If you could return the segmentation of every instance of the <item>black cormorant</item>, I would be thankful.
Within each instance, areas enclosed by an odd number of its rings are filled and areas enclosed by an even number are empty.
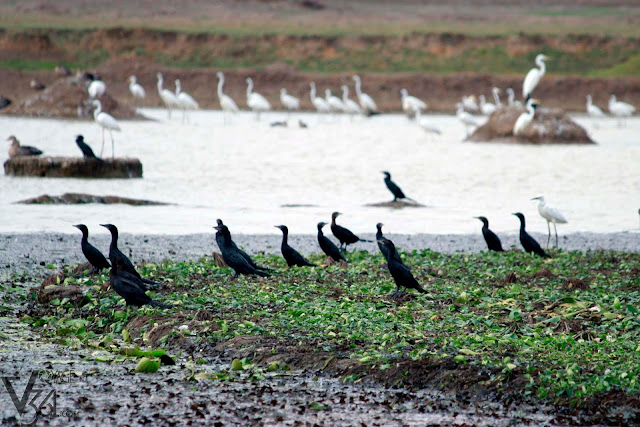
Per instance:
[[[216,234],[216,239],[224,261],[230,267],[235,271],[234,277],[236,277],[240,274],[255,274],[264,277],[269,277],[269,274],[252,267],[242,254],[238,248],[233,245],[228,227],[222,224],[214,227],[220,234],[220,238]]]
[[[371,242],[370,240],[362,239],[357,236],[346,228],[336,224],[336,218],[342,213],[338,212],[333,212],[332,215],[331,230],[334,236],[339,240],[341,245],[341,250],[343,246],[345,250],[348,245],[355,243],[359,241],[366,242]]]
[[[513,214],[519,218],[520,222],[520,230],[519,235],[521,244],[527,253],[534,253],[540,256],[545,257],[550,257],[541,247],[535,239],[528,234],[525,230],[525,218],[523,214],[518,212]]]
[[[392,296],[403,295],[407,288],[415,289],[421,293],[427,293],[416,280],[411,272],[410,268],[396,258],[397,251],[392,241],[388,239],[378,241],[388,250],[389,256],[387,266],[397,286],[396,292],[393,293]],[[404,291],[400,292],[403,287]]]
[[[96,157],[90,146],[84,142],[84,138],[83,135],[78,135],[76,138],[76,143],[82,152],[84,158],[91,158],[96,159],[100,161],[102,161],[103,160],[97,157]]]
[[[119,270],[127,272],[133,275],[142,281],[143,285],[142,288],[145,292],[148,288],[145,284],[157,285],[157,282],[149,279],[142,278],[126,255],[120,251],[117,245],[118,239],[118,230],[116,226],[112,224],[99,224],[110,231],[112,237],[109,250],[109,259],[112,266],[119,263]]]
[[[101,271],[103,269],[107,269],[111,267],[111,266],[102,253],[88,242],[88,228],[83,224],[77,224],[72,227],[78,228],[82,233],[81,248],[84,255],[89,262],[93,268],[90,272],[90,274]]]
[[[279,225],[275,227],[280,229],[283,234],[283,238],[281,246],[281,250],[283,257],[286,261],[289,267],[296,266],[310,266],[312,267],[317,265],[311,263],[307,260],[298,252],[294,249],[288,244],[288,228],[284,225]]]
[[[402,260],[397,250],[392,254],[389,252],[389,248],[381,243],[381,241],[388,240],[387,238],[383,236],[382,229],[384,224],[378,222],[376,225],[377,232],[376,233],[376,241],[381,252],[387,261],[388,261],[389,256],[393,256],[402,263]]]
[[[111,268],[110,275],[110,283],[115,292],[125,299],[126,305],[141,306],[146,304],[162,308],[169,308],[172,306],[152,300],[144,291],[144,285],[139,277],[132,274],[127,271],[123,270],[122,258],[118,258]]]
[[[339,248],[328,238],[324,235],[322,229],[326,224],[325,222],[319,222],[317,225],[318,234],[317,235],[318,242],[322,250],[325,254],[331,258],[336,262],[338,262],[341,260],[347,262],[346,258],[342,254]]]
[[[410,200],[415,202],[414,200],[407,197],[405,195],[398,185],[394,183],[391,179],[391,174],[386,171],[381,172],[385,175],[384,181],[387,187],[394,197],[393,201],[395,202],[399,199],[405,199]]]
[[[244,251],[237,246],[233,240],[227,227],[226,231],[229,235],[229,239],[231,244],[238,252],[249,264],[249,265],[255,269],[268,272],[273,271],[272,269],[267,267],[261,266],[256,264],[250,256]],[[220,248],[221,243],[222,235],[219,230],[216,234],[216,242]],[[224,225],[221,219],[216,220],[218,226]]]
[[[483,222],[482,233],[489,250],[496,251],[503,251],[502,245],[500,240],[496,234],[491,231],[488,227],[488,219],[483,216],[479,216],[475,218]]]

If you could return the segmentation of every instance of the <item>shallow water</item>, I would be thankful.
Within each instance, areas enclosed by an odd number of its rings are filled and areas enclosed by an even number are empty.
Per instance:
[[[103,232],[97,224],[107,222],[118,224],[123,232],[184,234],[210,231],[217,217],[225,219],[236,233],[280,233],[273,225],[285,223],[293,234],[312,234],[318,221],[329,221],[332,210],[344,212],[341,222],[356,232],[374,232],[376,222],[383,222],[388,233],[476,233],[481,225],[472,216],[487,215],[494,230],[516,232],[519,221],[510,213],[520,211],[528,217],[528,229],[546,233],[545,222],[538,215],[533,196],[542,194],[563,212],[570,222],[559,227],[561,233],[580,231],[607,232],[638,229],[640,199],[640,119],[635,118],[619,129],[614,119],[605,119],[597,129],[587,117],[577,117],[599,144],[595,146],[539,146],[463,143],[464,129],[454,116],[428,116],[444,133],[434,138],[400,115],[385,115],[372,118],[322,117],[312,114],[296,114],[290,122],[302,118],[310,128],[271,128],[268,123],[286,118],[285,113],[269,113],[257,121],[249,112],[234,116],[226,126],[220,112],[200,111],[191,115],[190,124],[182,124],[179,117],[167,122],[165,110],[143,110],[158,122],[121,122],[122,132],[115,134],[117,156],[139,157],[144,166],[144,179],[128,180],[53,179],[0,177],[0,232],[54,231],[75,232],[69,225],[84,221],[94,232]],[[93,122],[0,117],[0,135],[16,135],[23,144],[38,146],[48,155],[79,156],[74,140],[79,133],[99,154],[101,131]],[[13,204],[19,200],[44,194],[60,194],[68,191],[151,199],[175,204],[161,207],[134,207],[123,205],[38,206]],[[388,170],[407,195],[429,207],[398,210],[363,206],[392,199],[383,182],[382,170]],[[111,156],[109,143],[103,156]],[[282,205],[311,205],[290,208]]]

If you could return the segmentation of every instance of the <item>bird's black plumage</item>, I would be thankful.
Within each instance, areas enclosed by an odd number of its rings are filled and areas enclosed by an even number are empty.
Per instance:
[[[542,257],[550,257],[541,247],[538,242],[525,231],[525,218],[523,214],[518,212],[513,214],[519,218],[520,222],[520,230],[519,235],[521,244],[527,253],[534,253]]]
[[[503,251],[502,247],[501,242],[497,235],[488,228],[488,218],[482,216],[474,217],[483,222],[482,233],[489,250],[496,251]]]
[[[83,224],[77,224],[72,227],[78,228],[82,233],[81,248],[84,255],[89,262],[93,268],[91,272],[98,272],[103,269],[107,269],[111,267],[110,263],[106,259],[102,253],[96,248],[88,242],[88,228]]]
[[[392,241],[388,239],[378,241],[386,248],[389,254],[387,265],[390,272],[397,286],[396,292],[391,295],[403,294],[402,288],[407,289],[414,289],[422,293],[427,293],[420,285],[414,277],[409,267],[405,265],[402,261],[395,257],[397,251]]]
[[[83,135],[78,135],[76,138],[76,143],[82,152],[84,158],[92,158],[100,161],[103,160],[97,157],[96,157],[92,150],[90,146],[84,142],[84,138]]]
[[[333,212],[332,215],[331,230],[334,236],[340,241],[341,249],[344,244],[345,249],[350,244],[355,243],[359,241],[367,242],[371,242],[370,240],[362,239],[357,236],[352,232],[348,229],[337,224],[336,221],[337,216],[342,214],[339,212]]]
[[[216,242],[217,242],[223,258],[226,264],[234,270],[236,278],[240,274],[255,274],[264,277],[269,277],[269,274],[263,271],[257,269],[250,265],[248,261],[242,256],[241,252],[232,242],[230,233],[226,225],[221,224],[213,228],[219,231],[216,236]],[[220,237],[217,236],[219,232]]]
[[[257,270],[266,271],[274,271],[270,268],[262,266],[256,264],[250,256],[244,251],[237,246],[233,240],[227,227],[227,232],[229,235],[229,239],[231,244],[238,252],[249,264],[252,267]],[[222,235],[219,231],[216,234],[216,241],[219,247],[220,247]],[[224,225],[221,219],[216,220],[218,226]]]
[[[311,263],[307,260],[298,252],[294,249],[288,244],[288,227],[283,225],[275,226],[275,227],[280,229],[283,234],[283,238],[281,246],[281,250],[283,257],[287,263],[288,267],[297,266],[316,266],[315,264]]]
[[[110,283],[115,292],[125,299],[126,305],[141,306],[146,304],[163,308],[169,308],[172,306],[152,300],[144,291],[144,285],[140,278],[122,269],[124,266],[121,258],[118,258],[111,268],[110,275]]]
[[[389,248],[381,243],[383,242],[381,241],[388,240],[387,238],[383,236],[382,230],[383,224],[378,222],[376,225],[377,232],[376,233],[376,241],[381,252],[387,261],[388,261],[390,255],[394,257],[401,262],[403,262],[397,250],[390,254]]]
[[[145,291],[149,289],[145,284],[157,285],[157,282],[147,279],[141,277],[128,257],[120,251],[117,245],[118,239],[118,230],[116,226],[112,224],[99,224],[110,231],[112,237],[109,250],[109,259],[112,266],[118,264],[120,271],[128,272],[138,278],[143,283],[142,288]]]
[[[384,181],[387,187],[394,197],[394,201],[407,198],[399,186],[392,181],[390,173],[386,171],[381,172],[385,175]]]
[[[322,229],[326,223],[324,222],[319,222],[317,225],[318,232],[317,237],[320,247],[325,254],[330,257],[336,262],[342,260],[347,262],[346,258],[342,254],[339,248],[329,239],[324,235]]]

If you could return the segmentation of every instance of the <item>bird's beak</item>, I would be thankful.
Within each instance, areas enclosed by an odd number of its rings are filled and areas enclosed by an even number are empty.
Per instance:
[[[539,195],[538,197],[535,197],[529,200],[540,200],[540,199]]]
[[[476,216],[475,216],[472,218],[479,219],[480,219],[480,217]]]
[[[81,227],[78,225],[71,225],[74,227],[79,229]]]
[[[516,213],[512,213],[512,215],[517,216],[517,214]]]
[[[102,227],[108,228],[108,225],[106,224],[99,224],[100,226],[104,226]]]

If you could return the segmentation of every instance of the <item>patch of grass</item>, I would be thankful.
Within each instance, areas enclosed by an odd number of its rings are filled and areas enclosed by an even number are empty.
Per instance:
[[[185,331],[175,330],[158,342],[174,353],[185,339],[204,349],[241,335],[257,335],[283,342],[308,343],[319,351],[334,352],[373,369],[385,370],[402,360],[450,363],[492,372],[483,385],[494,390],[511,390],[537,400],[581,406],[595,396],[613,392],[629,396],[640,394],[640,255],[607,251],[587,252],[557,252],[548,260],[517,252],[447,255],[425,250],[402,255],[428,294],[412,294],[399,300],[387,296],[395,287],[381,257],[362,252],[351,253],[349,268],[285,268],[283,259],[273,256],[257,256],[258,261],[278,270],[270,279],[243,277],[232,281],[230,268],[218,268],[208,256],[196,262],[148,264],[141,269],[142,275],[163,281],[161,293],[151,292],[152,297],[175,305],[173,309],[161,311],[152,308],[128,309],[116,293],[99,291],[99,284],[107,280],[106,274],[96,279],[67,279],[68,284],[81,283],[89,289],[82,304],[56,300],[49,305],[30,304],[29,315],[22,318],[47,338],[76,347],[115,345],[131,320],[151,315],[155,324],[192,325]],[[125,335],[137,345],[145,345],[150,331],[129,332]],[[309,259],[320,262],[317,254]]]
[[[77,63],[62,61],[44,60],[21,58],[10,58],[6,59],[0,59],[0,69],[7,69],[23,71],[40,71],[51,70],[61,63],[70,68],[76,67]]]

